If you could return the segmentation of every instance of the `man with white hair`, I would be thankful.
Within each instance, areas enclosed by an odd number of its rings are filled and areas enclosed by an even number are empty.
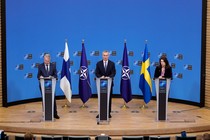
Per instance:
[[[39,65],[38,69],[38,73],[37,75],[38,81],[40,78],[47,77],[53,77],[57,79],[57,72],[56,65],[50,62],[50,55],[49,53],[45,53],[44,57],[44,61],[43,63]],[[57,107],[56,102],[54,97],[54,118],[58,119],[60,118],[57,113]]]
[[[96,64],[95,74],[97,78],[112,78],[112,80],[114,79],[115,73],[116,75],[115,63],[110,60],[109,59],[109,52],[107,51],[103,51],[102,58],[104,59],[100,61]],[[113,117],[111,115],[111,111],[112,97],[112,93],[113,85],[114,87],[113,81],[112,81],[111,89],[110,93],[109,108],[109,118]],[[98,118],[98,115],[95,117]]]

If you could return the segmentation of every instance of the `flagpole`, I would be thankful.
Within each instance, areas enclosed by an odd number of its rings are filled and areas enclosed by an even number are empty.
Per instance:
[[[146,105],[145,103],[138,108],[142,109],[148,109],[147,103]],[[147,45],[148,40],[145,40],[145,45]]]
[[[64,108],[70,108],[70,105],[68,105],[68,101],[66,97],[65,100],[65,104],[61,107]],[[65,39],[65,43],[66,42],[69,40]]]
[[[82,85],[82,87],[80,87],[80,84],[79,86],[79,88],[81,88],[84,86],[85,86],[84,89],[89,87],[91,90],[91,86],[89,82],[88,78],[89,79],[88,66],[86,55],[84,44],[84,39],[82,39],[82,50],[81,55],[80,70],[82,65],[82,67],[85,67],[87,68],[87,77],[86,78],[88,79],[85,79],[86,80],[81,83],[86,85]],[[83,103],[80,107],[80,109],[87,108],[89,107],[86,105],[87,100],[82,97],[81,98],[83,102]],[[78,94],[84,94],[84,90],[83,89],[81,93]],[[79,85],[80,83],[80,82],[79,80]],[[80,93],[80,89],[79,90]],[[88,95],[88,92],[87,93]]]
[[[130,108],[126,105],[126,102],[130,102],[128,101],[132,100],[131,84],[130,81],[130,71],[128,57],[127,49],[126,44],[126,39],[124,39],[124,46],[123,55],[122,62],[121,77],[120,88],[120,92],[124,100],[124,104],[119,108],[126,109]]]
[[[148,109],[149,107],[148,107],[147,103],[144,102],[144,104],[139,107],[141,109]],[[147,45],[148,42],[148,40],[145,40],[145,45]],[[145,53],[145,52],[144,52]],[[144,54],[145,55],[145,54]]]
[[[65,104],[61,107],[64,108],[70,108],[70,105],[68,104],[69,100],[68,101],[67,96],[65,92],[64,92],[66,89],[65,90],[66,86],[66,83],[65,85],[66,81],[63,81],[61,84],[61,80],[63,80],[63,77],[61,77],[60,84],[60,86],[63,91],[65,95],[66,99],[65,97]],[[63,57],[64,60],[66,61],[64,58],[66,54],[69,59],[69,55],[67,41],[69,40],[65,39],[65,47]],[[70,85],[70,89],[71,91],[71,87]],[[63,65],[61,66],[63,67]],[[63,68],[62,69],[63,72]],[[63,62],[64,64],[64,61]]]
[[[148,42],[148,40],[145,40],[145,44],[149,43]]]

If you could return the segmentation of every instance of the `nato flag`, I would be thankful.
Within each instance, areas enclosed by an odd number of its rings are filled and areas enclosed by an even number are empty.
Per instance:
[[[132,100],[131,82],[130,79],[130,71],[127,52],[126,41],[124,44],[124,50],[122,64],[121,79],[120,88],[120,92],[125,102],[127,103],[131,100]]]
[[[81,55],[80,68],[79,83],[79,95],[83,103],[86,103],[91,96],[92,95],[90,81],[88,69],[88,65],[86,55],[84,44],[84,42],[82,42],[82,50]]]

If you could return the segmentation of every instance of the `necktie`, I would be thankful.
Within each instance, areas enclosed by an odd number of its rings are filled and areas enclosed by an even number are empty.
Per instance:
[[[46,71],[49,72],[49,69],[47,64],[46,67]]]
[[[105,65],[104,66],[106,72],[107,66],[107,61],[105,61]]]

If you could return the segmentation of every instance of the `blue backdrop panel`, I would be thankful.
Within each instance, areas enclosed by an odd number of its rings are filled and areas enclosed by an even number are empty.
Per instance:
[[[130,68],[132,72],[131,76],[132,90],[133,95],[143,95],[138,87],[139,76],[141,68],[140,63],[145,45],[143,41],[148,40],[148,49],[150,53],[151,73],[153,77],[155,67],[161,54],[166,54],[173,68],[173,73],[174,79],[171,86],[170,98],[185,100],[200,103],[200,83],[201,61],[201,36],[202,14],[202,0],[175,0],[177,1],[163,0],[159,1],[155,0],[114,0],[99,1],[97,0],[64,0],[60,1],[44,0],[20,0],[22,1],[6,0],[6,14],[7,74],[7,90],[8,102],[12,102],[27,99],[36,98],[41,96],[38,86],[37,73],[37,65],[43,62],[43,53],[47,52],[51,53],[52,61],[56,63],[59,76],[56,89],[56,95],[63,95],[59,86],[62,61],[62,53],[64,50],[64,43],[66,38],[68,41],[71,62],[73,62],[71,68],[73,94],[78,95],[78,87],[79,77],[78,73],[80,60],[80,53],[82,45],[82,39],[85,39],[85,43],[87,58],[90,62],[89,66],[92,92],[96,94],[96,85],[94,79],[94,71],[97,61],[101,60],[102,50],[108,50],[111,54],[110,59],[115,62],[117,73],[115,79],[114,94],[120,94],[121,61],[123,55],[124,39],[127,39],[127,46],[129,57]],[[154,82],[153,84],[153,96],[155,96]]]

